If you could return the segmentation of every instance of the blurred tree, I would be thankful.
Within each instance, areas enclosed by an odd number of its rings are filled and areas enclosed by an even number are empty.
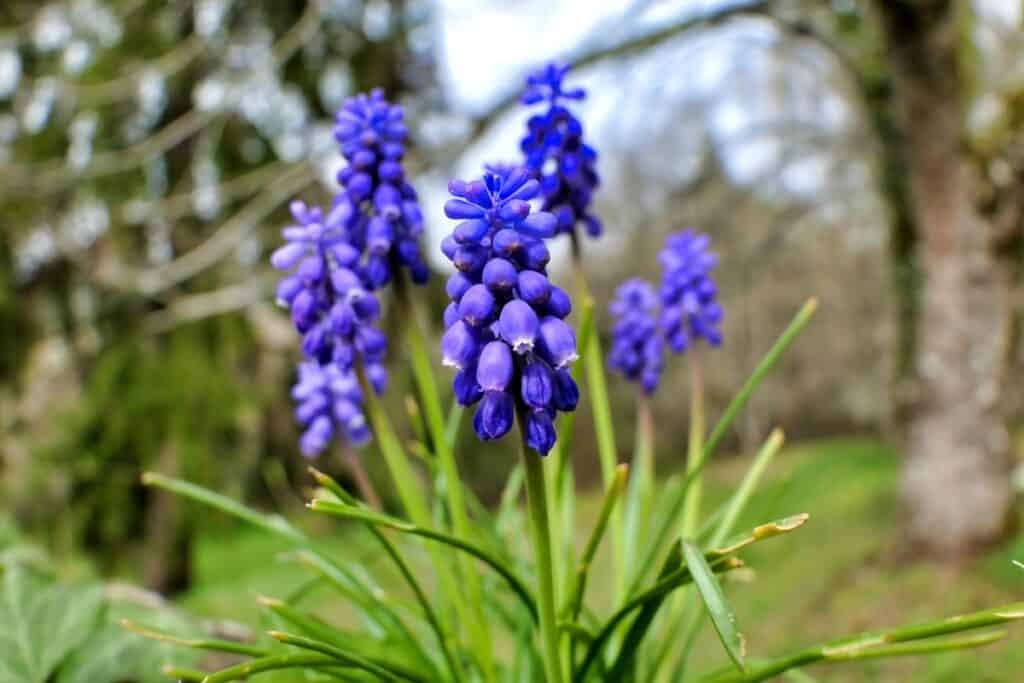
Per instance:
[[[343,99],[356,90],[379,85],[398,97],[414,88],[427,93],[431,78],[427,4],[413,0],[311,0],[304,2],[208,0],[49,0],[13,0],[0,4],[0,328],[0,410],[7,440],[0,466],[2,497],[21,522],[60,545],[87,547],[109,568],[142,540],[146,582],[168,592],[187,587],[193,520],[173,498],[145,492],[137,485],[140,470],[155,468],[243,494],[264,495],[282,481],[280,463],[268,470],[261,456],[294,452],[286,349],[296,352],[291,332],[280,342],[283,320],[267,312],[273,281],[263,253],[285,219],[287,202],[300,193],[320,194],[332,185],[336,156],[330,118]]]
[[[906,459],[903,487],[910,541],[937,554],[956,557],[1003,539],[1015,521],[1011,447],[1007,423],[1006,386],[1019,323],[1014,296],[1020,280],[1024,221],[1024,81],[1008,93],[994,93],[982,70],[975,6],[950,0],[886,0],[876,2],[891,85],[891,106],[895,125],[884,143],[903,158],[906,171],[906,198],[898,200],[912,229],[912,248],[901,257],[913,260],[919,272],[919,300],[913,336],[913,382],[906,410]],[[972,127],[972,112],[980,100],[997,108],[997,116]]]

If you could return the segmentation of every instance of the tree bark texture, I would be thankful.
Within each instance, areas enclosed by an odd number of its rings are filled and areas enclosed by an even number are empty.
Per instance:
[[[916,261],[920,268],[919,308],[914,337],[913,388],[906,407],[905,460],[902,488],[908,537],[913,547],[946,558],[963,557],[1000,540],[1012,529],[1015,507],[1011,475],[1013,461],[1003,402],[1007,348],[1012,338],[1012,265],[993,247],[994,227],[980,209],[981,183],[968,152],[964,121],[969,85],[959,23],[958,3],[948,0],[880,0],[876,3],[881,17],[893,87],[892,100],[902,132],[912,219],[916,229]]]

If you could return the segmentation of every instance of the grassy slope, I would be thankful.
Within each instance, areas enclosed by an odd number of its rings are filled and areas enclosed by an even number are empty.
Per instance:
[[[792,449],[780,457],[744,519],[747,526],[799,512],[810,512],[812,520],[796,535],[766,543],[743,556],[755,571],[752,582],[729,587],[752,656],[780,654],[797,646],[853,632],[957,613],[1024,598],[1024,572],[1011,566],[1010,557],[1024,558],[1024,536],[1004,550],[955,572],[903,559],[892,537],[897,513],[894,498],[898,464],[890,452],[869,441],[828,441]],[[183,602],[202,614],[235,618],[257,624],[254,601],[238,603],[239,594],[284,596],[302,581],[302,570],[277,559],[283,548],[254,533],[242,532],[227,538],[204,538],[199,547],[197,586]],[[1024,630],[1017,628],[1008,641],[978,652],[919,659],[839,665],[807,670],[819,681],[917,681],[952,682],[1016,681],[1024,669]],[[714,466],[709,473],[709,499],[724,498],[743,472],[745,461],[736,459]],[[719,647],[708,629],[697,647],[696,666],[702,671],[725,663]],[[339,557],[368,547],[350,536],[333,541]],[[581,500],[582,532],[587,530],[598,501]],[[599,582],[608,573],[597,568],[590,596],[608,594]],[[344,606],[324,603],[334,619],[345,620]]]

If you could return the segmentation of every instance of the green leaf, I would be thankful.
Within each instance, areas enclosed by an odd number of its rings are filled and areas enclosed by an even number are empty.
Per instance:
[[[295,542],[306,541],[304,534],[279,515],[270,515],[259,512],[228,497],[183,480],[173,478],[154,472],[147,472],[142,475],[142,483],[147,486],[153,486],[199,502],[219,510]]]
[[[1012,563],[1019,568],[1024,569],[1024,563],[1021,562],[1013,559]]]
[[[439,680],[439,675],[436,668],[423,652],[412,648],[409,643],[390,639],[384,639],[361,633],[341,630],[315,616],[295,609],[280,601],[265,597],[260,599],[261,603],[298,630],[305,636],[346,651],[357,652],[368,661],[409,678],[418,678],[418,672],[428,671],[434,680]]]
[[[428,679],[423,678],[416,673],[411,674],[394,670],[392,667],[377,663],[362,655],[347,651],[334,645],[308,637],[285,633],[278,631],[271,631],[269,635],[285,644],[323,654],[333,658],[337,664],[363,670],[373,674],[383,680],[398,682],[404,680],[413,681],[417,683],[427,683]]]
[[[152,642],[137,634],[129,632],[114,624],[107,624],[73,653],[61,668],[55,683],[118,683],[129,680],[139,683],[159,683],[166,680],[161,669],[176,659],[179,653],[168,645]]]
[[[908,642],[891,645],[881,645],[864,649],[847,649],[839,648],[829,649],[824,652],[826,661],[860,660],[901,656],[913,656],[980,647],[999,641],[1005,637],[1007,632],[1000,630],[984,633]]]
[[[575,580],[571,588],[568,603],[572,620],[576,620],[582,607],[583,598],[591,565],[594,557],[606,530],[610,518],[622,491],[625,486],[628,473],[628,464],[619,464],[616,469],[616,475],[611,485],[606,492],[598,518],[593,528],[579,563]]]
[[[999,639],[999,631],[972,637],[944,638],[939,637],[1011,622],[1024,619],[1024,603],[1017,603],[983,611],[885,631],[865,633],[817,645],[773,659],[757,661],[747,672],[738,672],[733,669],[723,670],[711,673],[702,680],[718,683],[751,683],[765,680],[796,668],[823,661],[830,662],[872,658],[924,654],[940,651],[982,646]]]
[[[448,534],[436,531],[390,516],[347,505],[331,500],[316,498],[310,504],[311,509],[358,521],[391,528],[401,532],[419,536],[440,542],[470,554],[482,561],[501,575],[529,610],[536,621],[538,613],[535,600],[525,585],[507,565],[486,550]]]
[[[225,683],[248,678],[256,674],[269,671],[295,669],[321,669],[346,666],[337,662],[334,658],[317,653],[300,653],[294,654],[278,655],[256,659],[209,674],[202,683]]]
[[[744,670],[745,644],[742,636],[738,630],[735,615],[704,556],[692,542],[683,541],[683,553],[686,563],[692,574],[695,586],[703,601],[717,633],[728,655],[740,670]]]
[[[766,354],[728,405],[716,424],[704,445],[699,462],[683,477],[673,476],[666,485],[652,524],[653,532],[642,560],[636,566],[637,570],[628,593],[633,593],[645,577],[648,570],[657,564],[655,559],[671,536],[684,504],[689,488],[697,478],[733,422],[763,380],[811,319],[817,308],[817,301],[813,298],[807,301]]]
[[[120,625],[124,630],[155,641],[199,650],[228,653],[253,657],[267,656],[269,652],[265,648],[237,641],[208,638],[186,638],[167,633],[152,627],[141,625],[129,620],[123,620]]]
[[[6,683],[42,683],[55,673],[59,665],[97,629],[103,614],[104,604],[102,589],[99,585],[77,586],[62,585],[44,580],[18,565],[5,568],[0,602],[0,679]]]

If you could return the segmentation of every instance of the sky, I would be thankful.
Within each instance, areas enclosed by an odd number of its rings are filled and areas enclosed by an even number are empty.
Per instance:
[[[800,66],[784,70],[786,83],[779,85],[778,34],[769,23],[755,19],[738,19],[716,29],[677,37],[636,55],[599,62],[571,74],[572,83],[588,89],[588,99],[574,109],[584,123],[590,143],[598,149],[605,196],[612,200],[627,161],[630,173],[639,173],[656,180],[647,201],[656,205],[667,193],[687,182],[700,169],[700,135],[706,132],[720,151],[725,168],[735,182],[810,197],[823,191],[829,159],[819,154],[780,164],[783,152],[775,128],[780,120],[806,119],[816,127],[837,135],[851,120],[842,96],[829,84],[827,60],[809,50],[797,56]],[[525,73],[551,59],[558,60],[586,46],[617,43],[687,16],[697,16],[726,4],[723,0],[517,0],[511,1],[441,0],[438,10],[441,80],[450,109],[466,116],[483,114],[520,89]],[[500,115],[488,131],[462,154],[453,174],[464,179],[479,173],[482,163],[516,159],[527,111],[519,107]],[[434,177],[421,180],[427,216],[438,216],[445,199],[446,178]],[[438,240],[451,228],[440,221],[430,227],[431,238]],[[783,171],[766,181],[765,177],[781,165]],[[613,240],[603,240],[599,247],[614,248]]]

